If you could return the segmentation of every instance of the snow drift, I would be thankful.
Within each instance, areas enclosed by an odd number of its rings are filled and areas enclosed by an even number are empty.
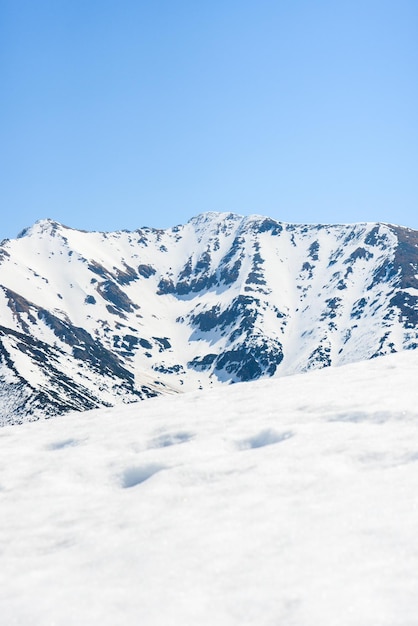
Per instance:
[[[88,412],[0,430],[0,608],[1,622],[8,625],[113,626],[158,626],[170,624],[217,626],[357,626],[367,624],[382,626],[413,626],[418,612],[418,555],[417,544],[418,506],[418,404],[417,399],[418,351],[412,351],[346,366],[275,379],[269,379]]]

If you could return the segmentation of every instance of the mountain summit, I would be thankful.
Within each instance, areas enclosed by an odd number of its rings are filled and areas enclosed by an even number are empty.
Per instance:
[[[242,217],[231,213],[209,213],[193,217],[188,223],[165,230],[149,228],[111,233],[77,231],[50,220],[41,220],[14,239],[0,243],[0,401],[2,423],[13,423],[66,412],[135,401],[141,398],[276,375],[286,375],[332,365],[340,365],[418,346],[418,231],[386,224],[366,223],[347,225],[302,225],[283,223],[261,216]]]

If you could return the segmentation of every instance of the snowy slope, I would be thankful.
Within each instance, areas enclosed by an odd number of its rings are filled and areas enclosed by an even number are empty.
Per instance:
[[[169,625],[198,626],[416,626],[418,610],[418,393],[418,351],[412,351],[336,368],[329,368],[301,375],[264,380],[89,412],[0,430],[0,622],[8,626],[80,626],[165,626]]]
[[[165,230],[146,228],[131,232],[102,233],[77,231],[48,220],[40,221],[16,238],[0,244],[0,390],[1,422],[12,423],[59,413],[129,402],[163,393],[169,394],[274,375],[290,374],[329,365],[338,365],[418,346],[418,232],[384,224],[363,224],[324,226],[283,224],[265,217],[210,213],[195,217],[185,225]]]

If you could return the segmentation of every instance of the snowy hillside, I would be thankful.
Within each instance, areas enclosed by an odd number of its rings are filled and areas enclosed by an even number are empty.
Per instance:
[[[193,626],[416,626],[418,610],[418,393],[418,351],[411,351],[351,365],[277,379],[269,379],[84,413],[0,430],[0,610],[1,624],[19,626],[81,626],[161,626],[172,625]]]
[[[131,232],[93,233],[76,231],[46,219],[23,232],[18,239],[5,241],[0,246],[0,402],[2,423],[12,423],[60,413],[130,402],[159,394],[169,394],[274,375],[285,375],[331,365],[338,365],[418,346],[418,232],[381,223],[326,226],[284,224],[265,217],[210,213],[194,217],[188,224],[165,230],[146,228]]]

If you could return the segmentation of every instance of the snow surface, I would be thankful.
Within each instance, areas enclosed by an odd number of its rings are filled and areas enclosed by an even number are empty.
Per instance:
[[[277,379],[269,379],[172,397],[155,398],[137,404],[68,415],[53,420],[0,429],[0,624],[7,626],[83,625],[118,626],[416,626],[418,611],[418,350],[360,363]]]

